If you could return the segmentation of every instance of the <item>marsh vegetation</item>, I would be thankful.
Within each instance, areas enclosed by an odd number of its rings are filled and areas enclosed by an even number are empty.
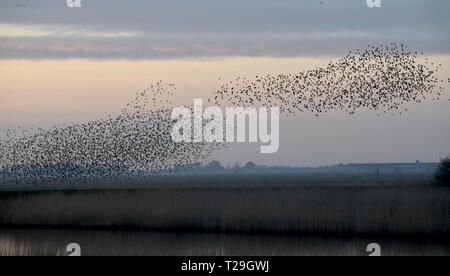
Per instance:
[[[263,242],[258,245],[262,251],[243,251],[237,248],[235,252],[220,245],[222,241],[235,235],[250,240],[259,237],[259,241],[285,238],[302,244],[307,241],[294,241],[299,238],[313,236],[313,240],[327,252],[325,244],[328,239],[345,243],[367,237],[374,239],[388,239],[394,243],[401,239],[421,241],[432,239],[438,246],[425,245],[437,250],[426,251],[432,254],[441,254],[449,249],[448,237],[449,232],[450,190],[445,187],[432,186],[432,175],[296,175],[234,175],[220,176],[214,175],[161,178],[145,185],[139,179],[127,186],[115,185],[96,189],[74,186],[70,189],[48,190],[6,191],[0,193],[0,223],[2,230],[12,229],[19,234],[18,229],[39,229],[43,231],[79,231],[83,233],[128,233],[137,237],[142,232],[157,238],[156,233],[191,235],[192,239],[204,242],[201,237],[210,237],[211,245],[216,243],[218,252],[234,255],[245,254],[270,254],[270,246]],[[320,254],[315,251],[303,252],[298,247],[291,254]],[[170,254],[166,249],[174,246],[169,244],[159,252]],[[420,246],[409,241],[411,248]],[[412,254],[406,248],[403,254]],[[0,248],[6,246],[2,240]],[[203,254],[194,250],[192,254]],[[278,252],[274,246],[273,255]],[[349,249],[348,254],[356,253]]]

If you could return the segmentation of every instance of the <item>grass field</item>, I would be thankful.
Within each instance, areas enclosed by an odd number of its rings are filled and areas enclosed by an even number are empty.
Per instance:
[[[82,240],[82,233],[97,236],[109,233],[129,233],[134,238],[140,230],[151,234],[158,239],[169,233],[183,235],[201,235],[214,244],[219,242],[221,253],[233,251],[219,241],[230,239],[236,241],[231,235],[243,235],[248,243],[254,238],[270,242],[275,237],[297,237],[293,243],[310,244],[310,240],[298,240],[298,237],[314,236],[313,240],[321,246],[328,240],[333,244],[342,244],[351,255],[357,251],[352,245],[364,242],[365,237],[390,240],[394,244],[402,239],[417,241],[434,240],[420,244],[414,243],[396,253],[410,255],[416,252],[427,252],[431,254],[449,254],[450,206],[450,189],[432,186],[430,175],[303,175],[281,174],[277,175],[229,175],[177,176],[131,181],[127,183],[98,183],[95,187],[79,183],[69,186],[28,188],[14,191],[9,187],[0,194],[0,234],[15,239],[0,241],[0,247],[5,252],[5,245],[19,243],[26,237],[32,237],[50,231],[68,231]],[[293,249],[292,254],[331,254],[340,252],[338,247],[330,251],[321,251],[300,252]],[[262,242],[254,253],[271,252],[267,242]],[[166,248],[174,248],[167,244],[160,253],[171,254]],[[112,254],[99,249],[91,254]],[[193,250],[191,254],[202,255],[206,252]],[[240,250],[231,255],[253,253]],[[41,239],[37,238],[27,242],[39,243]],[[281,248],[274,247],[272,253],[280,252]],[[24,232],[34,228],[32,234]]]
[[[48,227],[113,229],[154,229],[168,231],[252,232],[289,233],[400,234],[423,234],[444,235],[449,233],[450,189],[434,187],[426,182],[426,176],[405,176],[387,175],[383,176],[321,175],[276,175],[240,176],[229,175],[227,176],[194,176],[175,178],[169,183],[169,179],[159,179],[147,188],[76,189],[53,191],[43,190],[12,192],[1,192],[0,197],[0,225],[19,227]],[[143,185],[136,182],[134,186]]]

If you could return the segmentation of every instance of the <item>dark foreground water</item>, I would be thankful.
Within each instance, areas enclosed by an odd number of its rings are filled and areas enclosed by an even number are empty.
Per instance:
[[[8,230],[2,229],[0,233],[0,255],[34,255],[67,256],[66,248],[69,243],[78,243],[81,247],[81,254],[85,256],[98,255],[117,255],[182,256],[207,256],[244,256],[261,255],[265,256],[278,255],[357,255],[366,256],[370,254],[366,252],[367,245],[371,243],[380,243],[382,255],[450,255],[450,240],[411,238],[383,238],[379,239],[363,237],[331,237],[291,235],[243,235],[239,234],[187,233],[112,231],[32,230]]]

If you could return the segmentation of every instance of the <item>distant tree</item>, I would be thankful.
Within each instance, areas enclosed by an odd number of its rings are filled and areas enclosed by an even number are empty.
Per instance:
[[[232,169],[234,173],[239,173],[239,170],[241,170],[241,168],[239,164],[239,163],[236,162],[234,166],[233,165]]]
[[[440,164],[435,173],[435,183],[439,186],[443,186],[450,187],[450,156],[448,157],[443,159]]]
[[[255,169],[256,168],[256,164],[250,161],[251,162],[248,162],[245,166],[246,169]]]
[[[225,170],[225,169],[221,164],[219,161],[212,161],[206,166],[208,169],[219,170]]]

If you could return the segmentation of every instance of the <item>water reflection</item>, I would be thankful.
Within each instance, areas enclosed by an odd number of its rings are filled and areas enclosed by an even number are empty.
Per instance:
[[[278,255],[368,255],[366,248],[369,243],[376,242],[382,246],[382,255],[450,255],[450,242],[446,240],[397,239],[341,238],[333,237],[323,238],[316,236],[251,235],[206,233],[186,233],[111,231],[83,231],[53,230],[0,230],[0,255],[26,255],[67,256],[66,248],[69,243],[79,243],[83,256],[100,255],[131,255],[170,256],[174,255],[199,256],[244,256],[261,255],[265,256]]]

